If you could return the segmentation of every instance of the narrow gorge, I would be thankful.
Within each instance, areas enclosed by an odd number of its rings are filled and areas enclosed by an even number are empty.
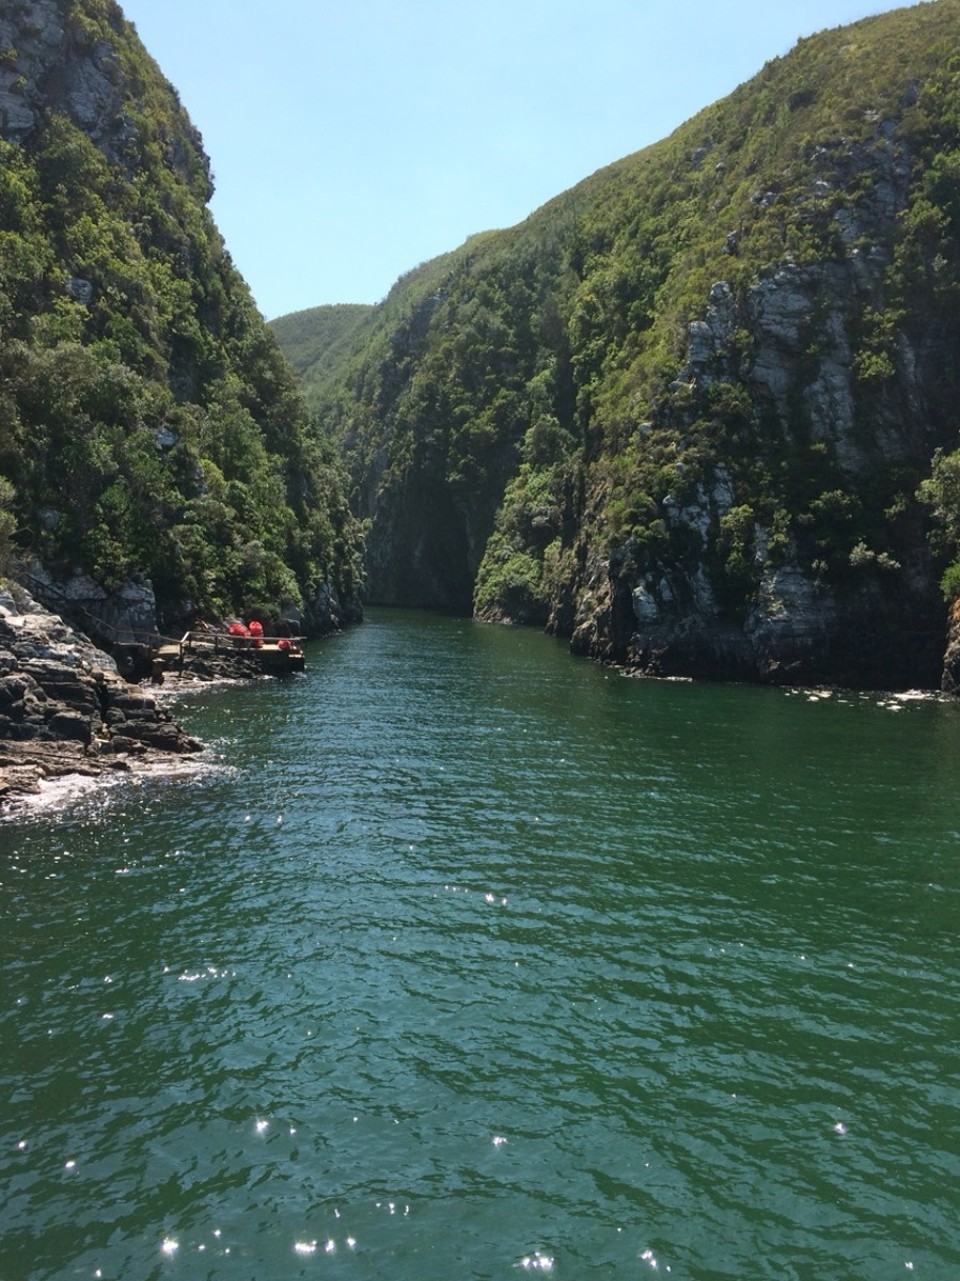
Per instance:
[[[337,323],[323,311],[277,322],[278,337],[295,352],[308,398],[345,450],[361,517],[369,522],[366,562],[368,599],[548,627],[582,653],[647,673],[901,688],[941,684],[948,618],[939,581],[957,554],[945,466],[957,445],[960,258],[959,3],[937,0],[812,36],[661,142],[590,177],[509,230],[481,235],[403,278],[378,309]],[[317,335],[311,363],[307,339],[311,323]]]

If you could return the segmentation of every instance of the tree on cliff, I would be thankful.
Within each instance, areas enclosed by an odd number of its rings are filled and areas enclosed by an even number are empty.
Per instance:
[[[960,450],[949,453],[938,450],[933,457],[931,475],[919,486],[918,497],[931,508],[934,522],[931,540],[940,555],[951,558],[941,578],[941,589],[946,600],[951,603],[960,598]]]
[[[0,470],[16,487],[17,547],[61,579],[81,569],[109,589],[143,577],[152,581],[160,613],[172,621],[197,612],[277,614],[283,606],[307,607],[333,593],[352,606],[359,586],[359,531],[346,502],[336,452],[311,419],[294,381],[205,207],[213,188],[199,136],[114,0],[18,0],[0,10],[0,319]]]

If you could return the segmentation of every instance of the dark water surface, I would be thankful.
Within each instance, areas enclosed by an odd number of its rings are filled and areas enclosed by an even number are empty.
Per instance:
[[[62,814],[0,829],[0,1278],[272,1280],[292,1277],[448,1281],[464,1278],[772,1278],[955,1281],[960,1277],[960,812],[960,706],[945,703],[628,680],[568,656],[563,646],[532,633],[383,611],[344,637],[312,649],[306,679],[184,698],[176,712],[227,764],[192,782],[149,781]]]

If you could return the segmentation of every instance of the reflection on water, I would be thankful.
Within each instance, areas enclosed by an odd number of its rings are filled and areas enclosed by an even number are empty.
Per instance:
[[[953,797],[960,752],[960,707],[929,701],[633,681],[568,657],[562,646],[535,634],[386,612],[346,636],[314,648],[306,679],[186,698],[178,714],[216,749],[216,765],[193,782],[152,778],[68,814],[0,830],[0,1082],[0,1278],[393,1277],[398,1279],[671,1275],[675,1278],[952,1278],[960,1273],[957,1032],[960,829]]]

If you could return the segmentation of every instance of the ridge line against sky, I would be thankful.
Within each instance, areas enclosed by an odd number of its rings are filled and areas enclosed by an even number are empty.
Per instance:
[[[658,140],[757,73],[768,60],[786,54],[800,37],[903,6],[878,0],[806,0],[799,6],[756,0],[551,0],[277,0],[267,9],[256,0],[122,0],[121,6],[203,135],[218,189],[210,206],[232,257],[267,318],[327,303],[380,301],[400,275],[481,231],[513,225],[595,171]]]

